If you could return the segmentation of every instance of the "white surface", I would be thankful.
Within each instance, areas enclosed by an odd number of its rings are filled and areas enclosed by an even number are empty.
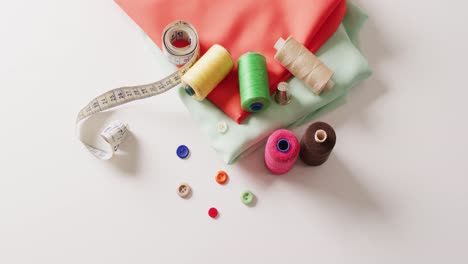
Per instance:
[[[161,96],[130,104],[101,117],[108,121],[118,118],[129,123],[133,135],[123,147],[129,155],[106,162],[99,161],[88,153],[75,137],[74,122],[77,111],[94,96],[110,88],[152,81],[164,75],[156,66],[136,25],[111,1],[82,0],[78,1],[3,1],[0,13],[0,50],[1,117],[0,230],[0,263],[337,263],[468,263],[468,161],[466,151],[468,144],[466,69],[468,39],[466,17],[467,3],[463,1],[380,1],[362,0],[358,2],[372,17],[362,33],[363,48],[375,70],[373,77],[352,91],[347,104],[321,118],[335,126],[339,138],[334,154],[323,167],[309,168],[298,163],[290,174],[283,177],[270,176],[263,167],[261,149],[235,166],[226,166],[200,135],[197,127],[173,91]],[[241,204],[240,193],[247,188],[260,197],[254,209]],[[183,200],[175,193],[179,182],[189,182],[194,192],[191,200]],[[218,169],[226,169],[232,178],[228,185],[219,187],[213,179]],[[189,160],[180,160],[174,155],[178,144],[187,144],[193,151]],[[206,211],[215,205],[221,213],[218,220],[209,219]],[[302,137],[303,128],[296,131]]]

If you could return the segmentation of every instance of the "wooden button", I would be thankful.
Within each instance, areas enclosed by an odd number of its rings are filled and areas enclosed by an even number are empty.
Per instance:
[[[191,191],[191,187],[187,184],[185,183],[181,183],[183,184],[180,184],[177,190],[178,195],[183,198],[187,198],[190,195]]]

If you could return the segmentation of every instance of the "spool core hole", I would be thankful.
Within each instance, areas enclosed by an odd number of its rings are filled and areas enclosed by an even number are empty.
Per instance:
[[[279,151],[284,153],[289,151],[290,147],[290,146],[289,142],[285,139],[280,139],[277,143],[277,148]]]
[[[258,102],[254,103],[250,105],[250,109],[254,112],[258,112],[259,111],[263,108],[263,104]]]
[[[190,96],[192,96],[196,93],[195,92],[192,87],[191,87],[187,85],[184,89],[186,93]]]
[[[319,143],[322,143],[326,141],[327,137],[327,133],[323,130],[317,130],[315,133],[315,141]]]

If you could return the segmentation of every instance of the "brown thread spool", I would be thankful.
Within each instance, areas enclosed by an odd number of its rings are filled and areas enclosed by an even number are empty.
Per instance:
[[[328,158],[335,145],[336,141],[336,134],[333,128],[328,124],[324,122],[315,122],[308,127],[304,135],[301,140],[301,144],[300,155],[301,160],[308,165],[313,166],[318,166],[324,163]]]

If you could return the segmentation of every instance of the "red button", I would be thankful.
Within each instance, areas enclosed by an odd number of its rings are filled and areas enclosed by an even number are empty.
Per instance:
[[[213,207],[209,209],[208,213],[211,218],[216,218],[218,215],[218,210],[215,208]]]

